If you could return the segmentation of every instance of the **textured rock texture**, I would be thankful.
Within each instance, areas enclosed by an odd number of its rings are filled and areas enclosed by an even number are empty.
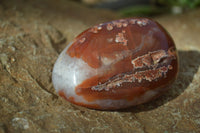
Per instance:
[[[182,133],[200,133],[200,39],[199,35],[200,29],[200,10],[196,10],[183,15],[173,16],[169,15],[156,18],[170,33],[173,37],[177,46],[180,62],[180,70],[177,79],[168,92],[161,97],[151,102],[124,110],[116,111],[99,111],[73,105],[58,96],[55,92],[51,82],[51,72],[55,61],[62,49],[77,35],[82,31],[92,25],[118,18],[114,13],[108,11],[89,9],[75,3],[63,0],[55,1],[51,0],[35,1],[27,0],[29,1],[20,0],[16,1],[8,0],[4,0],[0,2],[0,133],[15,132],[31,133],[40,132],[57,133],[66,132],[71,133],[75,132],[84,133],[103,133],[101,132],[110,133],[158,133],[162,132],[167,133],[175,132]]]

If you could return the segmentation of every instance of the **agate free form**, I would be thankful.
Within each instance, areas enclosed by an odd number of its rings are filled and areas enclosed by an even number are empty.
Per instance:
[[[176,78],[178,67],[177,55],[175,45],[172,39],[162,26],[153,20],[145,18],[132,18],[128,19],[121,19],[97,25],[86,30],[76,37],[73,42],[68,45],[59,56],[55,64],[53,71],[53,84],[59,95],[72,103],[94,109],[111,110],[125,108],[147,102],[157,97],[168,90],[171,84]]]

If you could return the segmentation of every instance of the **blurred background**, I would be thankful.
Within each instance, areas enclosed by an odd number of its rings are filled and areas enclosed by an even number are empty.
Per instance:
[[[152,16],[169,13],[176,14],[180,14],[196,8],[200,6],[200,0],[74,0],[72,1],[80,2],[92,8],[104,8],[116,11],[120,13],[122,15],[126,17],[133,16]]]

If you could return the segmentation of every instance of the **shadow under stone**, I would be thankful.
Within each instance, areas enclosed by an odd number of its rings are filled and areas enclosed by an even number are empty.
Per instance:
[[[200,65],[200,52],[196,51],[178,51],[179,59],[179,72],[176,81],[172,84],[170,89],[161,96],[156,99],[144,104],[139,105],[131,107],[126,109],[118,110],[120,112],[130,112],[134,113],[152,110],[168,102],[169,102],[177,97],[187,89],[188,89],[188,87],[192,81],[194,77],[194,76],[197,72]]]

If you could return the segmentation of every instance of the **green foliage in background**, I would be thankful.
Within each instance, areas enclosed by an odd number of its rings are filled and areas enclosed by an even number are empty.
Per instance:
[[[170,7],[174,6],[178,6],[184,8],[195,8],[199,6],[200,6],[200,0],[156,0],[156,3],[158,3],[162,5],[165,5]]]
[[[151,0],[152,4],[150,5],[135,5],[125,8],[124,8],[119,11],[122,15],[127,17],[134,16],[151,16],[160,14],[167,13],[171,12],[172,7],[176,6],[181,8],[181,10],[186,11],[184,10],[194,9],[200,6],[200,0]]]
[[[141,16],[139,17],[151,16],[159,14],[164,13],[166,9],[164,9],[160,10],[160,9],[154,6],[144,5],[139,5],[137,6],[132,6],[125,8],[124,8],[120,10],[119,9],[119,13],[123,16],[127,17],[134,16]]]

